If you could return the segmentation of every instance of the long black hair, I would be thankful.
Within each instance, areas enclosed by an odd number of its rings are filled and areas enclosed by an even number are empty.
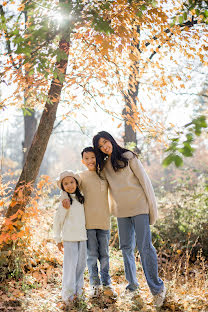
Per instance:
[[[105,131],[99,131],[93,138],[93,144],[95,152],[96,158],[96,171],[100,177],[100,173],[103,169],[105,165],[105,161],[109,157],[99,149],[99,142],[100,138],[103,138],[111,142],[113,148],[111,156],[111,161],[114,171],[118,171],[120,169],[125,168],[128,164],[128,159],[122,155],[125,152],[130,152],[134,154],[136,157],[136,154],[125,148],[121,147],[109,133]]]
[[[81,193],[78,185],[78,180],[77,182],[76,178],[72,177],[75,179],[77,187],[76,186],[75,195],[77,200],[82,204],[84,204],[84,197]],[[70,193],[66,192],[63,186],[62,182],[63,180],[61,182],[61,189],[67,193],[70,200],[70,203],[72,206],[73,200],[71,196]]]

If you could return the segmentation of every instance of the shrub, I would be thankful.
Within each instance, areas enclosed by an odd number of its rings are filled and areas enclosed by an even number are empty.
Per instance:
[[[175,251],[181,253],[187,249],[187,247],[192,250],[192,259],[194,260],[199,250],[202,250],[203,256],[208,256],[208,197],[204,180],[202,179],[197,185],[183,184],[178,184],[173,193],[170,193],[163,196],[159,206],[160,212],[163,217],[157,221],[156,225],[152,228],[153,240],[156,248],[162,248],[171,252]]]

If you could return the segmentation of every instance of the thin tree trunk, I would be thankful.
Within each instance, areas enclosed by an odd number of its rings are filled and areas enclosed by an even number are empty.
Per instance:
[[[22,143],[23,158],[22,161],[22,167],[24,166],[28,152],[32,142],[34,135],[36,131],[37,125],[37,119],[35,115],[35,111],[32,109],[25,113],[23,109],[24,127],[24,140]],[[27,99],[26,90],[30,88],[30,86],[28,86],[28,87],[24,92],[24,106],[27,107]],[[25,20],[24,27],[26,31],[26,24],[28,19],[27,16],[27,11],[24,11]],[[25,76],[29,75],[28,74],[28,72],[26,69],[25,71]]]
[[[131,125],[129,124],[129,120],[135,121],[134,120],[134,110],[135,112],[134,106],[136,109],[136,104],[139,91],[139,82],[138,78],[139,74],[139,61],[134,61],[131,67],[132,71],[129,77],[129,84],[127,94],[124,95],[125,104],[125,108],[123,110],[124,121],[125,123],[124,128],[125,132],[124,133],[124,144],[126,145],[131,142],[135,143],[135,152],[140,152],[139,148],[137,146],[137,142],[136,133],[133,129]],[[196,19],[195,21],[193,15],[191,20],[177,26],[183,27],[181,31],[186,30],[186,26],[190,28],[197,24],[197,23]],[[143,53],[140,50],[140,41],[136,42],[134,41],[133,47],[139,51],[139,53]],[[164,32],[168,34],[170,34],[168,39],[166,40],[169,41],[173,34],[170,29],[166,29]],[[157,52],[153,51],[148,59],[151,60]],[[137,33],[140,34],[140,28],[141,27],[137,26]],[[147,47],[152,43],[148,42],[144,45]],[[155,36],[151,39],[156,40],[159,38]],[[160,43],[157,47],[159,50],[161,47]],[[129,118],[127,118],[127,115],[129,115]]]
[[[22,167],[24,166],[27,155],[33,139],[34,135],[36,131],[37,123],[37,119],[35,115],[35,111],[31,109],[30,114],[31,115],[24,115],[24,141],[22,142],[23,154]]]
[[[134,61],[131,67],[131,73],[129,77],[129,81],[127,94],[124,95],[125,104],[125,108],[123,109],[124,123],[125,121],[124,128],[125,132],[124,133],[124,144],[127,145],[133,142],[135,145],[134,151],[138,153],[140,152],[139,148],[137,146],[137,142],[136,133],[129,122],[133,117],[135,109],[137,102],[137,98],[139,90],[139,81],[138,77],[139,73],[139,61]],[[136,49],[139,50],[139,48],[140,42],[138,41],[139,42],[134,41],[132,50]],[[137,33],[140,34],[140,29],[138,25],[137,28]]]

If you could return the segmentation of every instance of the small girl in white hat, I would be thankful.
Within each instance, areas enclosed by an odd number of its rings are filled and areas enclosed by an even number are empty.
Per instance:
[[[64,248],[63,274],[62,289],[62,299],[67,304],[73,304],[74,299],[82,295],[84,282],[84,273],[86,265],[86,257],[87,251],[86,242],[87,238],[85,226],[85,217],[83,204],[84,202],[84,196],[80,193],[78,182],[80,177],[72,171],[63,171],[57,180],[57,184],[59,188],[67,193],[69,197],[71,205],[70,204],[70,209],[65,209],[61,202],[55,214],[53,230],[54,230],[54,238],[57,244],[59,250],[63,252],[63,246]],[[60,238],[62,233],[62,239]]]

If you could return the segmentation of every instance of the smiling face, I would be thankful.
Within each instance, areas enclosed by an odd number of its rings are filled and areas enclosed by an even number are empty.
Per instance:
[[[71,194],[75,193],[77,186],[76,180],[72,177],[70,176],[65,177],[62,181],[62,184],[65,191]]]
[[[100,138],[98,142],[98,148],[104,153],[110,156],[111,155],[113,151],[113,147],[111,142],[108,140],[104,138]]]
[[[83,154],[82,163],[87,167],[89,171],[95,171],[96,169],[96,158],[94,152],[84,152]]]

